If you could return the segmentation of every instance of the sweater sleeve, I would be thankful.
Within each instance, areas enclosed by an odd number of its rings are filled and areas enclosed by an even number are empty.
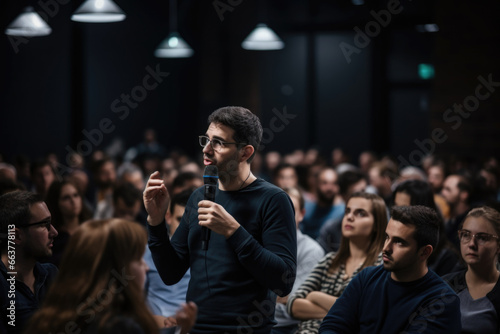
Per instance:
[[[290,293],[295,280],[296,270],[296,259],[297,249],[295,221],[291,202],[285,192],[279,192],[274,195],[263,205],[262,212],[262,227],[261,244],[247,231],[241,225],[236,231],[227,241],[234,251],[237,256],[239,261],[245,268],[262,285],[267,287],[280,296],[285,296]]]
[[[332,254],[330,252],[316,265],[302,285],[301,285],[293,295],[289,297],[287,304],[287,311],[293,318],[292,306],[296,299],[301,298],[306,298],[309,293],[313,291],[320,291],[322,282],[325,280],[325,273],[330,262],[329,259],[332,258]]]
[[[148,225],[148,242],[154,263],[163,282],[168,285],[172,285],[180,281],[189,267],[189,259],[187,243],[188,228],[185,220],[189,215],[184,215],[179,226],[174,235],[172,242],[170,241],[165,222],[155,226]]]
[[[353,278],[342,294],[337,300],[324,318],[319,330],[319,333],[331,334],[336,333],[340,334],[359,333],[358,314],[360,298],[360,293],[362,290],[362,280],[366,273],[367,272],[362,271]]]

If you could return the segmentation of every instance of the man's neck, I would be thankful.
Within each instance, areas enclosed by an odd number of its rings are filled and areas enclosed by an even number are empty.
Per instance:
[[[467,203],[461,202],[459,202],[454,206],[450,208],[451,210],[451,218],[453,219],[463,214],[468,211],[470,207]]]
[[[414,268],[409,268],[406,270],[395,271],[391,272],[391,278],[396,281],[401,282],[412,282],[417,280],[425,276],[428,272],[428,268],[426,264],[424,262],[424,265],[415,266]]]
[[[250,165],[246,163],[242,163],[244,164],[240,164],[238,172],[236,175],[232,175],[229,172],[229,177],[223,178],[220,177],[219,180],[221,181],[219,185],[220,190],[225,191],[236,191],[244,188],[254,181],[255,181],[256,177],[251,173],[250,169]]]
[[[7,269],[7,272],[12,272],[16,273],[15,275],[16,279],[24,283],[33,291],[34,289],[34,283],[35,279],[34,274],[34,269],[36,262],[34,259],[27,259],[21,252],[17,251],[15,261],[14,267],[12,268],[8,261],[8,255],[3,253],[1,258],[3,263]]]

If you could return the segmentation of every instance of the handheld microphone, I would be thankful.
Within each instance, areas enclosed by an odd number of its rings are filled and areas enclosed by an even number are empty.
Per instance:
[[[215,196],[219,177],[218,176],[218,170],[217,166],[212,165],[208,165],[205,169],[203,178],[204,180],[204,200],[215,201]],[[202,250],[208,250],[208,245],[210,238],[211,230],[206,227],[202,227]]]

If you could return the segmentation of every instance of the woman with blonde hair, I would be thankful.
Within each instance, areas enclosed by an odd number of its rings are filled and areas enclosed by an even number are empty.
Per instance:
[[[342,236],[338,252],[328,253],[316,266],[302,285],[293,296],[289,298],[287,305],[288,312],[295,318],[302,320],[297,333],[317,333],[322,320],[353,277],[367,266],[382,264],[381,252],[383,247],[387,222],[387,213],[384,200],[377,195],[361,192],[357,192],[352,195],[347,202],[344,217],[342,221]]]
[[[500,213],[496,210],[486,206],[473,209],[467,215],[458,233],[462,258],[467,265],[467,269],[443,277],[459,297],[461,314],[462,333],[480,333],[484,334],[499,333],[500,327],[500,273],[498,269],[498,258],[500,251]]]
[[[147,244],[147,235],[145,229],[136,223],[120,219],[109,219],[107,220],[91,220],[81,225],[71,238],[62,260],[60,272],[47,295],[41,308],[33,317],[29,323],[26,333],[57,333],[70,331],[74,333],[159,333],[159,327],[145,303],[143,289],[148,268],[142,258]],[[188,316],[183,318],[183,324],[188,327],[193,325],[197,306],[190,302],[184,309]]]

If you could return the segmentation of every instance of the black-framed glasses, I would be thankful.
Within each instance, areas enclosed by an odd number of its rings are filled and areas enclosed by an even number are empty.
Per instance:
[[[23,228],[27,228],[35,226],[42,226],[46,228],[49,232],[51,228],[51,219],[45,219],[39,222],[32,223],[20,226],[18,227]]]
[[[225,142],[219,139],[214,139],[210,140],[210,138],[206,136],[203,135],[199,136],[199,143],[204,149],[209,143],[215,152],[216,150],[217,152],[221,149],[225,147],[225,145],[231,144],[238,145],[246,145],[245,143],[227,142]]]
[[[473,237],[477,241],[478,245],[483,245],[487,243],[493,239],[499,239],[499,237],[491,234],[485,233],[479,233],[473,234],[469,231],[463,229],[458,231],[458,236],[461,243],[465,244],[469,242]]]

